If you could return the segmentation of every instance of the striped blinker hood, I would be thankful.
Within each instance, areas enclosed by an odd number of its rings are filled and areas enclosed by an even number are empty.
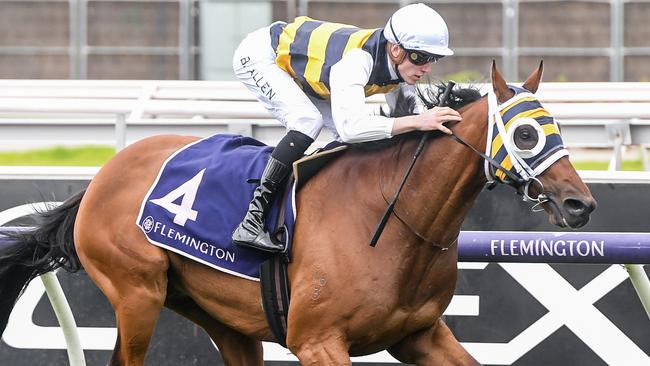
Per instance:
[[[555,120],[543,107],[534,95],[527,90],[519,87],[508,86],[516,93],[511,99],[498,106],[497,97],[492,90],[488,93],[489,115],[486,154],[502,166],[527,182],[539,175],[560,158],[568,155],[562,140],[558,126]],[[485,166],[485,173],[489,183],[496,181],[506,183],[508,178],[505,173],[496,169],[486,161]]]

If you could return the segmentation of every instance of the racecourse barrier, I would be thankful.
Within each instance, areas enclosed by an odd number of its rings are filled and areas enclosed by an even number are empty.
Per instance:
[[[566,232],[544,232],[462,231],[458,240],[458,258],[460,262],[484,262],[545,263],[608,264],[624,264],[631,281],[648,316],[650,319],[650,280],[643,269],[643,265],[650,264],[650,233]]]

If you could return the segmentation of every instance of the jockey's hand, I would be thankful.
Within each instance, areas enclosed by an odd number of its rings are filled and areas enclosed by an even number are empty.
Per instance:
[[[444,123],[454,121],[461,121],[462,119],[459,113],[451,108],[447,107],[435,107],[425,111],[419,115],[419,124],[416,128],[417,130],[424,131],[438,130],[444,133],[451,135],[452,131],[444,125]]]
[[[392,131],[392,135],[396,135],[416,130],[425,131],[439,130],[447,134],[452,134],[452,131],[443,124],[447,122],[459,121],[463,120],[458,112],[448,107],[435,107],[417,115],[399,117],[394,120]]]

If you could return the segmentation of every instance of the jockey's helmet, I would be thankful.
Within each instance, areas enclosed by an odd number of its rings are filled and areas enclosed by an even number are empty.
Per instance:
[[[443,18],[434,10],[425,4],[418,3],[408,5],[397,10],[389,19],[383,31],[383,35],[387,40],[400,46],[406,50],[423,52],[428,54],[442,56],[449,56],[455,53],[448,47],[449,43],[449,34],[447,26]]]

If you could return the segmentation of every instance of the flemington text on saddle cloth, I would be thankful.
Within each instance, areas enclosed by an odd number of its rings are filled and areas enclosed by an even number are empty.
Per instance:
[[[246,180],[261,176],[272,149],[258,141],[247,137],[235,135],[216,135],[186,145],[170,156],[162,166],[157,178],[144,199],[136,223],[151,243],[195,260],[221,271],[252,280],[259,280],[259,265],[268,258],[272,255],[258,250],[232,245],[231,234],[244,216],[256,185]],[[288,194],[285,209],[285,221],[288,227],[288,233],[292,232],[294,219],[293,194]],[[275,228],[278,217],[279,200],[275,201],[267,220],[267,230]]]

